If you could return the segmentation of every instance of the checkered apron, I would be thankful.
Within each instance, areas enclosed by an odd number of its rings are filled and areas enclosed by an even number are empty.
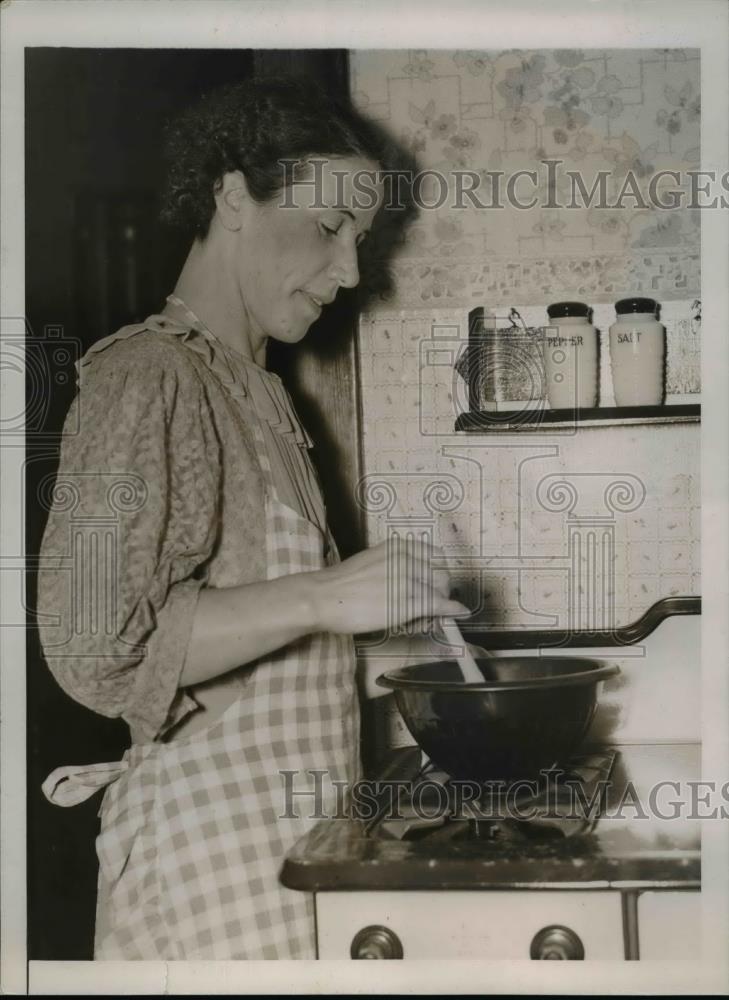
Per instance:
[[[332,634],[312,634],[254,663],[240,695],[208,729],[177,741],[132,746],[113,774],[100,809],[101,827],[97,841],[102,919],[97,921],[95,959],[280,959],[316,957],[313,896],[284,888],[277,879],[284,856],[321,816],[341,810],[344,786],[359,777],[359,728],[352,637]],[[340,559],[332,535],[278,500],[261,428],[253,424],[261,468],[267,485],[266,524],[267,578],[319,569]],[[107,772],[90,782],[110,781]],[[287,802],[286,785],[294,791]]]

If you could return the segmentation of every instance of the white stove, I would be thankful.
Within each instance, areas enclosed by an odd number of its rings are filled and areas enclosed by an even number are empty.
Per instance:
[[[315,892],[319,959],[485,958],[590,960],[689,959],[700,955],[700,843],[697,819],[636,818],[636,801],[648,810],[650,790],[658,773],[668,782],[697,779],[701,748],[694,743],[621,746],[609,785],[603,816],[586,832],[563,836],[557,829],[528,826],[530,833],[506,834],[475,835],[462,819],[400,837],[357,818],[322,821],[288,858],[281,879],[291,888]]]

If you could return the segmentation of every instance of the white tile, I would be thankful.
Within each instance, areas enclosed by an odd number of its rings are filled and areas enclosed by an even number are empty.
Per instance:
[[[436,390],[433,385],[421,384],[419,391],[419,410],[422,418],[427,418],[432,422],[436,412]]]
[[[407,452],[403,449],[383,449],[377,455],[376,460],[370,465],[368,470],[370,473],[379,472],[386,474],[392,472],[400,472],[405,468],[407,456]]]
[[[638,608],[642,607],[647,608],[660,599],[661,595],[659,591],[659,578],[655,575],[634,575],[630,581],[629,598],[631,606]]]
[[[557,610],[565,607],[567,595],[567,579],[566,574],[539,573],[535,576],[534,593],[535,602],[540,609]]]
[[[659,509],[651,507],[643,507],[636,512],[625,515],[628,539],[632,542],[657,540],[658,536],[658,523]]]
[[[680,574],[661,574],[659,578],[659,585],[661,596],[682,596],[691,592],[691,575],[688,573]]]
[[[692,573],[700,573],[702,568],[701,551],[701,540],[692,540],[690,548],[690,564]]]
[[[383,354],[396,353],[401,345],[401,341],[399,325],[396,321],[376,319],[371,322],[369,329],[369,335],[367,339],[367,349],[375,354]]]
[[[691,569],[690,546],[688,542],[673,542],[661,541],[659,545],[659,568],[662,573],[681,574],[690,574]]]
[[[376,354],[373,360],[373,383],[376,387],[387,386],[394,386],[401,387],[406,377],[405,364],[401,354]]]
[[[541,549],[542,544],[552,542],[565,544],[567,535],[565,520],[563,514],[530,512],[523,517],[522,522],[526,538],[533,539],[537,550]]]
[[[499,479],[499,506],[502,511],[511,510],[516,510],[518,506],[518,489],[517,485],[513,479],[505,478]]]
[[[700,473],[697,471],[688,476],[689,482],[689,499],[691,504],[700,507],[702,500]]]
[[[691,488],[690,477],[686,474],[671,475],[666,484],[665,492],[662,498],[661,506],[664,508],[687,508],[690,504],[690,498]]]
[[[701,538],[702,522],[702,508],[699,506],[693,506],[689,508],[690,530],[691,536],[694,540]]]
[[[659,535],[661,542],[691,539],[691,526],[689,509],[676,507],[662,510],[659,514]]]
[[[393,449],[406,447],[408,440],[408,429],[403,422],[396,422],[386,419],[379,419],[374,421],[375,429],[374,439],[377,451],[384,449]]]
[[[403,349],[411,353],[419,354],[421,343],[431,339],[431,333],[430,324],[426,314],[418,318],[402,320],[401,329],[401,334]]]
[[[640,542],[630,542],[627,548],[627,555],[628,569],[631,574],[644,574],[657,572],[659,567],[659,561],[658,548],[657,544],[644,543]]]

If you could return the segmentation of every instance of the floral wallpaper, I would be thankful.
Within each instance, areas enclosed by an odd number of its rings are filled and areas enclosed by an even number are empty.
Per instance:
[[[539,50],[535,51],[360,51],[351,53],[351,82],[355,103],[371,117],[383,123],[415,156],[420,168],[445,173],[453,194],[455,170],[469,170],[478,175],[478,196],[487,207],[454,207],[452,196],[442,208],[421,211],[396,259],[396,307],[415,307],[421,303],[459,305],[474,302],[504,305],[511,301],[544,302],[558,294],[586,294],[594,301],[612,301],[620,294],[649,289],[665,299],[699,295],[699,210],[685,207],[663,212],[649,196],[650,181],[657,171],[674,170],[684,172],[699,165],[700,65],[698,50]],[[626,194],[615,208],[569,207],[573,186],[567,171],[579,171],[589,193],[600,171],[608,171],[606,203],[614,204],[631,172],[636,181],[637,197]],[[540,205],[530,210],[510,205],[502,188],[511,174],[536,169],[536,185],[524,177],[514,188],[522,203],[536,193]],[[549,169],[546,161],[562,161]],[[433,203],[424,187],[424,200]]]

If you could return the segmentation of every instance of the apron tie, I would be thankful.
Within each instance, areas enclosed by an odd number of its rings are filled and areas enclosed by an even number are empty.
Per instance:
[[[65,807],[71,807],[87,800],[99,789],[109,785],[120,778],[130,765],[126,759],[118,762],[111,762],[86,765],[72,765],[56,768],[45,780],[42,785],[42,790],[47,800],[53,804]]]

